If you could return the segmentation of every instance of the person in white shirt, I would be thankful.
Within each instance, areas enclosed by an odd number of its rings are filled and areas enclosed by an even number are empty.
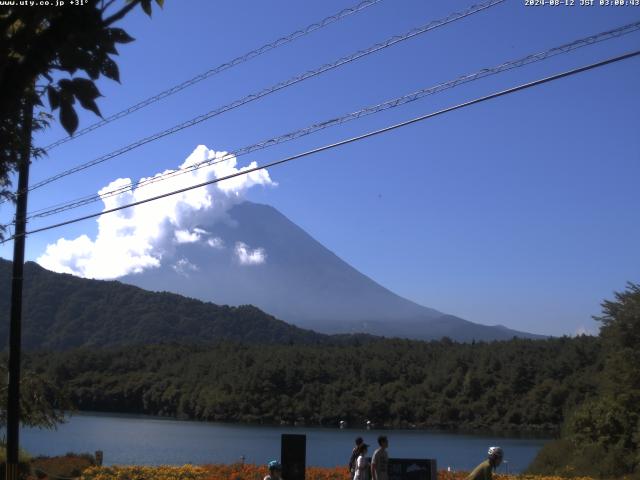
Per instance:
[[[368,466],[368,461],[366,457],[368,450],[368,444],[362,443],[358,448],[358,453],[355,465],[353,480],[366,480]]]
[[[388,454],[387,450],[388,446],[388,441],[387,437],[382,435],[378,437],[379,448],[374,452],[371,463],[371,468],[372,480],[388,480]]]

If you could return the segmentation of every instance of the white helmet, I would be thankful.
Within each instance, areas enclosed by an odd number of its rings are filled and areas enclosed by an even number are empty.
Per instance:
[[[498,446],[490,446],[488,450],[488,456],[491,458],[498,460],[502,460],[502,459],[504,455],[502,448]]]

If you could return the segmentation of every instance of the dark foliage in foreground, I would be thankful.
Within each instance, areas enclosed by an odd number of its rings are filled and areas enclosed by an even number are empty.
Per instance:
[[[118,66],[114,59],[118,53],[117,46],[135,40],[122,29],[114,26],[139,5],[150,16],[152,12],[151,0],[132,0],[116,9],[109,9],[115,2],[87,2],[80,8],[54,8],[30,5],[20,5],[16,2],[4,2],[0,9],[0,97],[0,200],[15,198],[10,189],[13,174],[17,169],[22,153],[29,151],[34,159],[43,156],[45,151],[32,145],[28,117],[34,112],[33,130],[40,130],[48,125],[53,116],[45,111],[43,102],[46,96],[52,112],[58,110],[60,123],[71,136],[76,131],[79,121],[76,110],[79,106],[101,116],[96,100],[101,96],[94,82],[102,76],[120,82]],[[0,240],[4,238],[6,226],[0,224]],[[157,5],[162,6],[164,0],[156,0]]]

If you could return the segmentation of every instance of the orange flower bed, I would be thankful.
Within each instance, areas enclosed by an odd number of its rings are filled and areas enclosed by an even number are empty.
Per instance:
[[[543,476],[519,474],[494,474],[493,478],[497,480],[567,480],[563,477],[555,476]],[[470,472],[463,471],[455,472],[451,472],[444,470],[438,471],[438,480],[464,480]],[[588,477],[572,477],[571,480],[594,480]]]
[[[171,466],[145,467],[130,466],[92,467],[82,473],[81,480],[262,480],[267,473],[265,465],[246,464],[236,463],[234,464],[215,464],[199,466],[187,465],[180,467]],[[330,467],[308,467],[306,471],[306,480],[350,480],[350,474],[344,466]],[[507,475],[499,474],[494,477],[498,480],[564,480],[560,477],[524,475]],[[451,472],[443,470],[438,472],[438,480],[464,480],[469,472]],[[593,480],[588,478],[575,478],[571,480]]]
[[[136,466],[91,467],[85,470],[80,477],[81,480],[203,480],[207,477],[207,473],[204,468],[198,466],[188,465],[182,466],[160,466],[156,467]]]
[[[262,465],[236,463],[232,464],[215,464],[202,466],[207,471],[205,480],[236,480],[240,479],[245,480],[262,480],[267,473],[265,467]]]

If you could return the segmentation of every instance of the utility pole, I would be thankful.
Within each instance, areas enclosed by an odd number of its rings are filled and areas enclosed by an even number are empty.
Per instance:
[[[20,398],[21,332],[23,275],[27,204],[33,113],[33,106],[30,96],[34,93],[30,91],[26,95],[22,116],[22,147],[19,160],[17,198],[15,225],[12,281],[9,356],[9,363],[7,423],[6,469],[6,480],[18,480],[19,450]]]

